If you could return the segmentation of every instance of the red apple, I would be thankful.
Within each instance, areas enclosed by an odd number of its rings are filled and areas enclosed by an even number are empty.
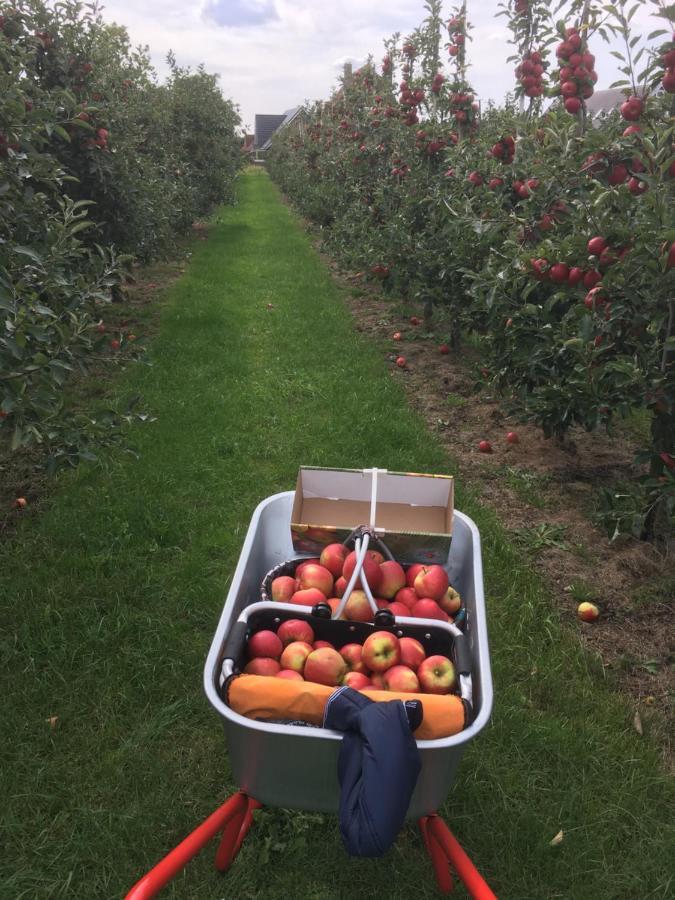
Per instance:
[[[446,592],[438,602],[441,609],[450,616],[455,616],[461,607],[461,600],[460,596],[456,590],[450,586],[449,586]]]
[[[289,603],[296,590],[296,579],[289,576],[279,576],[272,581],[271,588],[271,594],[273,601],[280,602]]]
[[[395,601],[390,603],[388,607],[390,611],[394,616],[399,617],[410,617],[412,614],[411,609],[404,604]]]
[[[338,651],[332,648],[321,648],[310,653],[305,662],[304,674],[305,680],[329,686],[336,686],[341,683],[347,669],[347,664]]]
[[[249,674],[265,676],[275,676],[282,669],[278,661],[270,658],[262,658],[258,657],[248,662],[244,669],[244,673]]]
[[[415,578],[414,587],[418,597],[438,600],[444,595],[447,590],[449,583],[448,575],[443,567],[439,565],[434,565],[422,568]]]
[[[367,675],[362,672],[350,671],[345,676],[342,683],[355,690],[361,690],[373,687],[372,683]]]
[[[446,344],[442,344],[439,348],[439,352],[443,355],[445,355],[449,354],[450,350],[449,346]]]
[[[344,576],[340,576],[335,582],[333,590],[336,597],[341,598],[343,595],[347,586],[347,579],[344,578]]]
[[[321,554],[320,563],[323,566],[331,573],[334,578],[341,576],[345,560],[349,553],[348,549],[343,544],[335,543],[325,547]]]
[[[589,622],[595,622],[599,617],[599,609],[595,604],[588,602],[582,602],[578,607],[577,612],[578,616],[582,621]]]
[[[402,334],[399,332],[395,332],[393,335],[392,339],[395,341],[401,341],[402,339]]]
[[[327,597],[332,594],[334,578],[330,571],[322,565],[312,564],[303,567],[302,571],[298,578],[298,588],[302,590],[314,588],[320,591]]]
[[[490,441],[486,440],[481,440],[478,445],[479,452],[484,453],[492,453],[492,446]]]
[[[369,671],[380,673],[397,664],[400,659],[400,650],[398,638],[389,632],[379,631],[370,635],[363,644],[362,659]]]
[[[392,560],[387,560],[380,564],[381,581],[378,590],[378,594],[387,599],[392,599],[398,591],[406,585],[406,576],[404,571],[400,564]]]
[[[284,647],[295,641],[299,641],[312,644],[314,640],[314,632],[311,626],[306,621],[298,619],[290,619],[281,623],[277,631],[277,635],[280,639]]]
[[[290,669],[302,673],[304,668],[307,657],[313,652],[313,646],[309,643],[300,641],[296,641],[289,644],[282,652],[280,661],[282,669]]]
[[[290,669],[281,669],[276,675],[276,677],[288,680],[303,681],[305,680],[300,672]]]
[[[425,693],[436,694],[446,694],[450,693],[455,683],[455,668],[453,664],[447,657],[440,655],[435,655],[429,657],[422,662],[417,671],[417,675],[421,688]]]
[[[410,610],[418,600],[418,595],[412,587],[405,587],[398,591],[394,598],[394,602],[405,605]]]
[[[284,645],[278,636],[272,630],[261,630],[250,637],[247,648],[250,659],[256,658],[267,657],[277,659],[281,656]]]
[[[339,606],[341,602],[341,598],[330,598],[326,601],[331,609],[333,618],[336,614]],[[344,613],[340,618],[345,619]]]
[[[370,677],[371,683],[374,689],[379,690],[383,690],[385,689],[384,685],[383,674],[375,672],[377,673],[371,673]]]
[[[424,567],[424,564],[418,563],[412,565],[407,569],[406,574],[406,581],[407,585],[411,588],[414,586],[414,582],[417,575]]]
[[[326,595],[316,588],[307,589],[296,591],[292,596],[289,602],[293,604],[300,605],[313,606],[327,600]]]
[[[362,571],[364,573],[373,594],[378,594],[382,577],[380,566],[381,559],[374,558],[374,551],[368,551],[364,560]],[[346,557],[342,575],[349,582],[356,566],[357,555],[355,550]],[[359,575],[355,587],[362,588],[361,575]]]
[[[515,444],[519,443],[519,437],[517,432],[508,432],[506,436],[506,442],[510,444]]]
[[[436,600],[429,598],[421,598],[410,611],[414,617],[436,619],[447,622],[449,617],[440,607]]]
[[[303,561],[296,567],[295,574],[296,580],[307,565],[316,565],[320,564],[320,558],[312,558]]]
[[[426,656],[423,645],[416,639],[408,637],[403,637],[399,639],[401,664],[408,667],[413,671],[417,671],[418,667],[424,660]]]
[[[366,622],[372,621],[373,617],[373,613],[366,595],[364,591],[358,590],[354,590],[347,601],[344,611],[345,618],[351,621]]]
[[[415,693],[420,691],[420,685],[417,676],[413,670],[405,665],[396,665],[385,671],[383,678],[385,690],[403,693]]]
[[[314,650],[319,649],[323,647],[330,648],[334,649],[333,644],[327,641],[322,640],[318,640],[313,642],[312,646]]]
[[[398,356],[396,360],[396,366],[400,368],[405,368],[406,366],[406,358],[402,356]]]
[[[363,648],[361,644],[355,643],[351,643],[343,646],[339,651],[348,666],[349,671],[360,672],[365,672],[368,670],[362,660],[362,654]]]

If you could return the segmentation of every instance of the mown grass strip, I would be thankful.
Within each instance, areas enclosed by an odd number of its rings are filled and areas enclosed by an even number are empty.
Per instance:
[[[232,788],[220,723],[200,693],[203,663],[252,510],[261,498],[293,486],[299,463],[452,473],[453,463],[405,403],[402,392],[383,366],[382,353],[354,332],[337,289],[298,223],[265,175],[253,171],[241,178],[239,207],[222,211],[183,278],[170,289],[159,333],[151,347],[154,366],[127,372],[117,386],[121,397],[137,391],[158,420],[135,434],[140,460],[116,452],[101,466],[63,475],[48,508],[0,548],[0,574],[3,714],[1,898],[115,898],[213,809]],[[631,727],[631,710],[603,686],[601,671],[559,623],[550,598],[494,517],[459,485],[457,506],[477,520],[483,539],[496,696],[494,720],[467,752],[443,813],[501,898],[666,897],[672,886],[672,786],[659,772],[657,752]],[[212,869],[212,854],[205,853],[165,893],[178,898],[332,898],[435,896],[435,884],[416,831],[408,828],[384,860],[349,860],[343,852],[335,818],[281,811],[262,811],[234,867],[224,879]],[[562,827],[563,844],[548,845]]]

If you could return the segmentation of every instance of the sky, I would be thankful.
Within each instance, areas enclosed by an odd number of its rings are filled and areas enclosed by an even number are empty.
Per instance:
[[[173,49],[179,65],[194,67],[203,62],[208,71],[218,73],[223,94],[238,104],[243,125],[252,133],[255,114],[279,114],[308,100],[328,99],[347,60],[357,68],[371,52],[378,63],[384,54],[383,40],[396,32],[406,35],[421,23],[425,15],[423,0],[296,0],[200,0],[192,4],[177,0],[110,0],[103,6],[103,18],[127,27],[133,44],[149,45],[152,61],[160,76],[167,74],[166,53]],[[498,0],[469,0],[469,21],[475,26],[469,48],[469,79],[481,100],[500,102],[514,83],[513,64],[505,63],[513,48],[508,43],[509,34],[504,19],[497,16]],[[597,36],[589,48],[597,56],[598,90],[618,79],[617,63],[602,40]],[[655,30],[661,24],[650,15],[649,4],[644,2],[634,21],[636,34]],[[443,8],[450,17],[450,2]]]

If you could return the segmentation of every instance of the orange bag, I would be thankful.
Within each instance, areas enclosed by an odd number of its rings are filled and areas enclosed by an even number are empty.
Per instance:
[[[235,677],[228,683],[227,702],[233,710],[241,715],[255,719],[298,719],[318,726],[322,725],[325,706],[329,697],[336,689],[311,682],[303,682],[264,676],[243,674]],[[466,725],[464,704],[459,696],[410,693],[398,693],[373,689],[361,691],[364,695],[377,702],[396,700],[421,700],[423,707],[423,721],[414,734],[418,740],[431,740],[448,737],[462,731]]]

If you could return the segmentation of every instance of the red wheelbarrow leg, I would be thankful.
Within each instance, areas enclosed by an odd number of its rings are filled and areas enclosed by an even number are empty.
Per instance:
[[[231,797],[217,810],[212,814],[149,872],[139,880],[126,896],[126,900],[148,900],[153,897],[222,829],[226,829],[233,820],[237,823],[237,834],[249,807],[249,798],[241,791]]]
[[[439,890],[445,894],[450,894],[453,890],[453,883],[450,871],[448,859],[440,845],[432,834],[430,834],[429,825],[429,817],[421,817],[418,823],[422,834],[426,849],[431,859]]]
[[[222,872],[227,871],[234,861],[251,826],[253,819],[253,812],[261,807],[260,803],[252,798],[248,798],[248,803],[242,817],[232,819],[225,828],[215,858],[215,867]]]
[[[474,900],[497,900],[496,896],[489,887],[475,867],[444,821],[437,815],[428,816],[427,829],[430,844],[437,843]]]

